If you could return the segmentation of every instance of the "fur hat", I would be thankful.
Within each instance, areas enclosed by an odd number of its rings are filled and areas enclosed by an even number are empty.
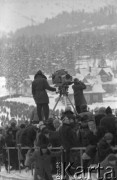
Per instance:
[[[110,106],[108,106],[105,111],[106,111],[106,114],[112,114],[112,108],[111,110]]]
[[[78,78],[74,78],[74,82],[78,82],[80,80]]]
[[[44,127],[41,132],[43,133],[41,134],[49,134],[49,130],[45,127]]]
[[[111,133],[106,133],[104,136],[105,139],[108,140],[112,140],[113,138],[113,134]]]
[[[105,114],[106,112],[106,108],[104,107],[100,107],[98,111],[98,114]]]
[[[69,106],[67,107],[66,108],[64,114],[63,112],[65,118],[66,117],[69,119],[74,119],[74,114],[70,106]]]
[[[20,127],[21,129],[26,127],[26,125],[22,123],[21,125],[20,123]]]

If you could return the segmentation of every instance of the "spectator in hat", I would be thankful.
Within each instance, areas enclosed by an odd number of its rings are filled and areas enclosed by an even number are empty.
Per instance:
[[[9,150],[10,160],[10,165],[12,166],[10,170],[18,170],[19,167],[18,162],[18,158],[17,149],[13,148],[15,149],[11,149]],[[5,138],[6,146],[9,147],[15,147],[16,143],[15,139],[14,141],[14,136],[11,126],[7,131],[6,137]]]
[[[104,131],[101,129],[97,128],[94,120],[89,120],[88,122],[88,126],[89,130],[86,137],[87,137],[88,141],[88,146],[87,144],[86,150],[83,155],[83,158],[82,156],[85,166],[85,167],[89,165],[90,165],[90,164],[95,162],[95,158],[97,150],[97,145],[100,140],[104,135]]]
[[[43,72],[39,70],[36,74],[34,78],[34,81],[32,83],[32,94],[34,99],[37,106],[37,112],[39,119],[39,121],[42,121],[43,120],[42,115],[42,109],[43,111],[43,112],[45,120],[48,120],[49,116],[49,98],[47,94],[46,90],[52,91],[56,91],[56,88],[49,86],[49,84],[48,84],[46,76],[42,73]]]
[[[59,130],[59,135],[61,144],[64,148],[66,151],[66,156],[65,160],[68,165],[70,158],[70,148],[75,147],[76,145],[76,132],[74,132],[75,121],[74,114],[72,111],[65,111],[64,114],[63,123]]]
[[[73,84],[72,88],[74,92],[74,98],[76,110],[78,114],[81,113],[81,105],[83,104],[87,104],[83,93],[83,90],[86,89],[86,85],[82,82],[78,80],[80,79],[75,78],[74,81],[74,86]]]
[[[55,131],[55,128],[53,124],[54,118],[50,117],[49,118],[45,123],[45,124],[49,131]]]
[[[58,119],[55,119],[53,122],[54,127],[56,131],[60,131],[59,130],[62,124],[62,121]]]
[[[79,113],[79,115],[81,118],[86,115],[87,115],[88,119],[88,122],[90,120],[94,120],[94,116],[93,113],[88,110],[88,106],[86,104],[82,104],[81,107],[81,113]]]
[[[101,169],[100,173],[100,177],[102,177],[104,178],[104,172],[105,174],[107,171],[107,167],[111,167],[112,169],[111,168],[112,172],[110,180],[111,179],[116,179],[117,175],[117,155],[115,154],[110,154],[100,163],[100,167],[103,167],[103,169]],[[109,178],[110,177],[107,178],[108,180]],[[110,176],[110,174],[108,175]],[[106,180],[106,176],[105,178]],[[98,178],[100,179],[102,178]]]
[[[6,150],[4,149],[5,145],[5,139],[4,130],[1,126],[0,129],[0,167],[3,162],[5,165],[6,170],[8,170],[8,164],[6,160],[7,158],[6,159],[7,154],[6,156]]]
[[[28,170],[31,164],[34,163],[35,163],[35,167],[34,180],[45,179],[49,180],[53,180],[51,171],[52,171],[51,161],[51,157],[54,156],[60,155],[60,152],[52,152],[49,147],[48,149],[49,142],[48,137],[43,134],[40,137],[40,141],[39,148],[35,150],[32,154],[33,155],[30,155],[30,151],[29,150],[26,157],[25,166],[27,167],[26,170]],[[43,133],[47,133],[47,128],[46,130],[45,129]]]
[[[105,117],[106,113],[106,108],[105,107],[101,107],[96,110],[95,108],[95,118],[96,126],[99,126],[100,124],[101,119],[104,117]]]
[[[99,162],[102,162],[109,154],[114,152],[113,149],[112,143],[113,139],[113,134],[111,133],[105,133],[104,137],[99,141],[98,146],[98,153],[97,151],[98,154]]]
[[[112,113],[112,109],[109,107],[107,107],[105,111],[106,112],[106,116],[101,119],[100,122],[100,126],[104,127],[106,131],[112,133],[114,137],[116,133],[115,118],[115,117]]]
[[[12,131],[13,137],[14,142],[16,143],[16,134],[18,130],[17,125],[16,127],[16,122],[14,121],[12,121],[10,127]]]
[[[22,123],[19,128],[19,129],[16,133],[16,144],[20,144],[20,137],[23,131],[26,127],[26,125]]]
[[[88,121],[88,116],[87,115],[83,115],[85,116],[81,117],[81,121],[79,122],[79,126],[77,130],[77,145],[80,147],[85,147],[89,144],[89,140],[87,135],[89,134]]]

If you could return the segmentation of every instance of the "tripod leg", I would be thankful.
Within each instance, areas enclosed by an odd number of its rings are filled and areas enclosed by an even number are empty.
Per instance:
[[[59,95],[59,97],[52,111],[53,111],[54,114],[54,110],[55,110],[58,103],[60,101],[61,95]]]
[[[75,113],[78,114],[72,102],[68,96],[66,96],[73,108]]]

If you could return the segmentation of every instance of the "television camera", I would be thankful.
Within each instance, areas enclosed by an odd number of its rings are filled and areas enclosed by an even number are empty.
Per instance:
[[[65,101],[65,106],[67,106],[67,98],[68,100],[72,106],[75,112],[76,112],[74,105],[73,105],[71,100],[70,99],[68,95],[68,91],[69,85],[71,85],[73,83],[73,79],[72,77],[66,70],[62,69],[57,71],[53,74],[52,75],[52,79],[53,85],[54,83],[57,88],[58,86],[58,93],[60,94],[58,99],[53,109],[53,111],[54,111],[57,105],[60,100],[60,99],[63,94]]]
[[[71,86],[72,82],[73,84],[72,77],[68,72],[63,69],[57,71],[53,74],[52,75],[52,79],[53,85],[54,83],[57,88],[58,86],[58,92],[61,94],[68,94],[68,88],[70,84]]]

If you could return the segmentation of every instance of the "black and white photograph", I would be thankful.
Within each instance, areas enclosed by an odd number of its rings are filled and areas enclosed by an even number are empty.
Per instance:
[[[117,0],[0,0],[0,180],[98,180],[117,179]]]

